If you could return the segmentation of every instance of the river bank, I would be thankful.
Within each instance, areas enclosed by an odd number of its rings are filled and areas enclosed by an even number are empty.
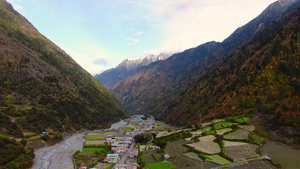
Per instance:
[[[73,163],[72,158],[74,152],[78,150],[82,150],[83,146],[83,144],[86,140],[83,138],[85,134],[85,132],[81,132],[81,133],[74,134],[70,136],[61,142],[55,145],[50,147],[46,147],[36,150],[35,153],[34,163],[33,164],[32,169],[53,169],[51,168],[60,169],[69,168],[73,167]],[[122,127],[124,126],[128,123],[122,120],[118,122],[111,125],[111,128]]]
[[[262,147],[261,151],[263,155],[270,156],[270,157],[274,164],[279,164],[281,165],[283,169],[298,169],[300,165],[300,159],[299,161],[300,154],[300,150],[297,150],[290,148],[290,146],[286,144],[273,141],[269,141]]]

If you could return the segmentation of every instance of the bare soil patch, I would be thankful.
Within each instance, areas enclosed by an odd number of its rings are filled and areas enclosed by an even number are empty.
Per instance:
[[[199,151],[207,154],[217,154],[221,152],[221,148],[220,148],[219,144],[218,144],[214,142],[195,142],[197,143],[187,144],[187,145],[194,148]]]
[[[241,142],[234,142],[224,141],[223,140],[225,149],[224,154],[235,161],[245,160],[246,159],[261,156],[256,151],[259,147],[260,146],[252,144]]]
[[[248,140],[249,138],[249,133],[251,133],[245,130],[239,129],[231,133],[229,133],[225,135],[224,134],[224,139],[233,140]]]
[[[232,129],[230,128],[223,128],[225,129],[216,130],[216,134],[219,135],[223,135],[228,132],[232,131]]]
[[[255,130],[255,126],[253,125],[238,125],[238,127],[242,129],[247,131],[252,132]]]
[[[180,141],[169,142],[167,145],[165,152],[171,156],[169,157],[179,156],[188,151],[188,148],[184,147],[183,145],[187,143],[187,142],[183,140],[178,140]]]

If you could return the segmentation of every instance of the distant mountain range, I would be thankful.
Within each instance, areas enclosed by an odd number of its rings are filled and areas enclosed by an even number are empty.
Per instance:
[[[154,55],[150,55],[145,57],[144,59],[130,60],[127,59],[123,61],[115,68],[110,69],[94,76],[97,79],[106,87],[108,87],[108,88],[113,86],[118,82],[123,79],[131,75],[140,68],[144,66],[147,66],[152,63],[157,61],[164,60],[171,56],[171,54],[170,54],[160,53],[162,54]]]
[[[229,115],[247,113],[274,113],[277,117],[278,122],[285,123],[290,120],[291,124],[299,125],[300,122],[291,117],[296,116],[299,118],[299,76],[299,4],[299,0],[283,0],[274,2],[270,5],[257,17],[245,25],[239,28],[221,43],[217,42],[209,42],[194,48],[173,55],[166,60],[156,62],[145,67],[140,68],[134,73],[116,84],[110,89],[114,94],[125,106],[130,111],[134,113],[151,114],[168,122],[181,124],[196,123],[201,120]]]

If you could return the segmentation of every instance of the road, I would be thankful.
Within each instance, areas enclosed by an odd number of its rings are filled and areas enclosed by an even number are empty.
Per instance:
[[[135,140],[133,139],[132,143],[129,149],[126,153],[120,160],[117,164],[125,164],[125,162],[127,158],[130,154],[130,150],[132,150],[133,149],[135,144]]]

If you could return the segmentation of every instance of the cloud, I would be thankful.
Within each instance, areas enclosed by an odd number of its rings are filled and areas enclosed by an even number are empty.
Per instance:
[[[140,35],[144,33],[143,31],[139,31],[134,34],[135,35]]]
[[[96,44],[89,42],[87,46],[83,46],[79,44],[75,47],[72,49],[65,49],[66,52],[79,64],[92,75],[98,74],[98,73],[108,69],[110,67],[111,57],[110,53],[109,53]]]
[[[135,45],[137,45],[139,43],[140,39],[129,38],[125,39],[130,42],[126,45],[132,46]]]
[[[20,11],[18,10],[23,10],[25,8],[20,5],[14,5],[15,10]]]
[[[108,66],[109,64],[105,59],[101,58],[102,59],[98,59],[93,62],[93,64],[104,66]]]
[[[237,28],[245,24],[257,16],[271,3],[276,0],[267,0],[263,1],[259,0],[244,1],[238,0],[228,0],[220,2],[219,0],[173,0],[167,1],[155,0],[151,0],[150,10],[152,13],[152,17],[157,20],[158,24],[163,25],[164,29],[162,42],[159,50],[167,50],[182,51],[189,48],[198,46],[199,45],[212,40],[218,41],[222,41],[226,38]]]

